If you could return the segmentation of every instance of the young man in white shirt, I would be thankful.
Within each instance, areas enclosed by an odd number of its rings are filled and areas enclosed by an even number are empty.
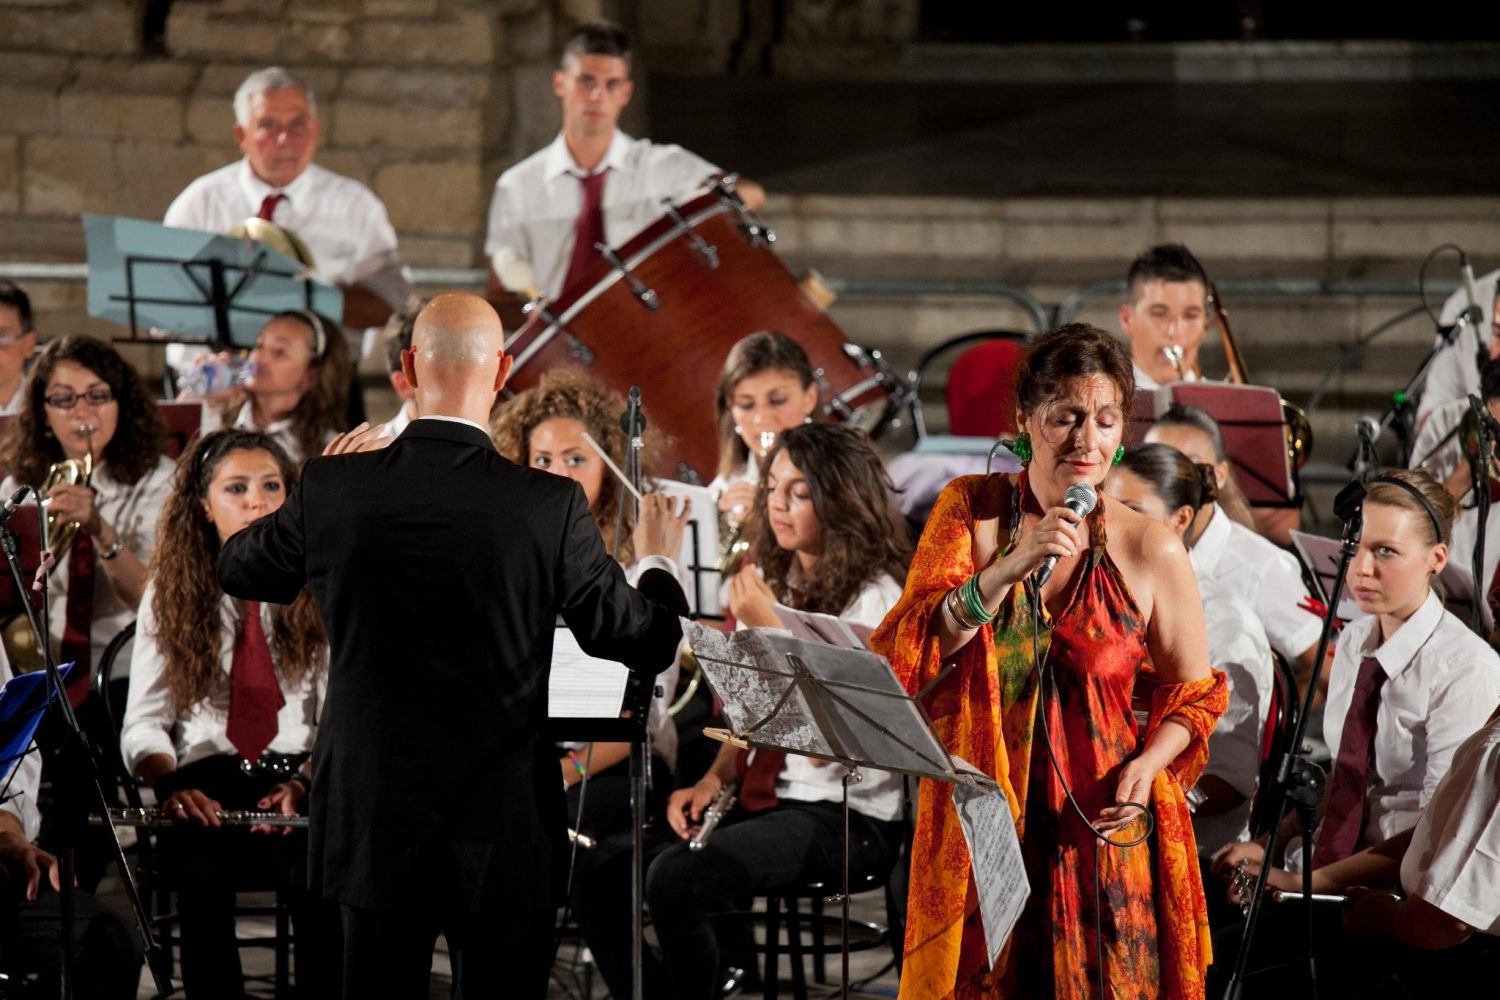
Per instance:
[[[1179,381],[1195,381],[1201,377],[1198,355],[1208,327],[1208,279],[1200,263],[1186,247],[1180,244],[1162,244],[1149,249],[1133,261],[1128,272],[1127,300],[1120,308],[1120,325],[1130,343],[1137,389],[1151,390]],[[1181,350],[1181,355],[1174,361],[1167,352]]]
[[[677,145],[662,145],[630,137],[618,129],[618,119],[633,95],[628,38],[622,29],[605,21],[581,23],[567,40],[551,85],[561,104],[562,128],[554,142],[504,172],[497,182],[491,205],[485,251],[492,263],[489,293],[491,300],[533,296],[538,292],[555,299],[584,265],[599,259],[592,246],[578,247],[578,231],[616,248],[663,215],[662,199],[669,198],[679,204],[703,192],[705,182],[720,169]],[[736,189],[752,212],[762,206],[766,197],[759,185],[741,179]]]
[[[37,340],[30,300],[25,291],[11,281],[0,279],[0,415],[12,415],[19,412],[26,372],[26,362],[35,354]]]

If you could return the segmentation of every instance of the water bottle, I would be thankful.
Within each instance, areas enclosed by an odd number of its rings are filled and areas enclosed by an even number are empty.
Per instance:
[[[245,383],[257,373],[257,366],[247,359],[215,357],[206,359],[185,371],[179,379],[179,389],[188,396],[201,398],[224,393]]]

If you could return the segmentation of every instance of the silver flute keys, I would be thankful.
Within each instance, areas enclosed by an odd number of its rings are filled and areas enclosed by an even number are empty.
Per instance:
[[[699,828],[689,840],[689,849],[694,851],[701,850],[705,845],[709,837],[722,819],[733,807],[736,801],[737,783],[730,783],[721,787],[705,810]]]

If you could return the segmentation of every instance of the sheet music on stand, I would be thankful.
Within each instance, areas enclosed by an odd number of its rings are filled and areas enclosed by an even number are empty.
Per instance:
[[[684,635],[721,703],[730,730],[706,733],[742,747],[766,748],[828,760],[852,769],[870,768],[923,777],[954,785],[955,806],[966,833],[992,966],[1008,938],[1030,892],[1008,799],[992,779],[945,751],[921,705],[905,692],[885,659],[868,649],[841,647],[803,639],[777,629],[749,629],[729,634],[683,619]]]
[[[712,496],[707,488],[673,480],[662,480],[657,483],[657,489],[663,494],[687,499],[691,504],[690,514],[684,531],[682,552],[678,561],[689,581],[686,592],[690,608],[696,617],[722,619],[725,613],[719,600],[723,579],[718,569],[720,546],[718,512]]]
[[[1311,571],[1318,590],[1317,596],[1325,605],[1338,569],[1341,546],[1339,540],[1294,530],[1289,534],[1300,558]],[[1338,619],[1345,624],[1364,615],[1346,589],[1335,612]]]
[[[813,642],[819,642],[840,648],[869,650],[870,646],[869,640],[873,630],[867,626],[831,615],[798,610],[776,603],[772,609],[784,628],[798,638]]]
[[[1296,506],[1297,488],[1288,452],[1285,421],[1280,395],[1274,388],[1218,382],[1178,382],[1152,390],[1137,390],[1127,420],[1126,445],[1136,445],[1143,440],[1153,423],[1175,403],[1192,406],[1206,411],[1219,424],[1235,481],[1253,506]]]

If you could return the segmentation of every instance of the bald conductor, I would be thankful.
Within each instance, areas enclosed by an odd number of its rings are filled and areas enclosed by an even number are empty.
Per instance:
[[[483,423],[511,367],[500,322],[487,302],[463,292],[435,297],[420,313],[403,365],[419,415],[387,448],[317,457],[281,509],[236,535],[221,553],[218,576],[225,591],[244,599],[288,603],[309,583],[332,644],[328,698],[314,753],[309,873],[314,885],[343,906],[346,997],[426,997],[433,945],[439,932],[447,936],[460,995],[543,997],[550,967],[560,862],[565,863],[564,803],[553,754],[545,748],[542,727],[554,628],[560,614],[586,651],[653,674],[671,662],[681,633],[675,615],[632,589],[605,550],[580,486],[568,479],[517,466],[496,453]],[[681,593],[668,573],[643,576],[640,587],[670,600]]]

